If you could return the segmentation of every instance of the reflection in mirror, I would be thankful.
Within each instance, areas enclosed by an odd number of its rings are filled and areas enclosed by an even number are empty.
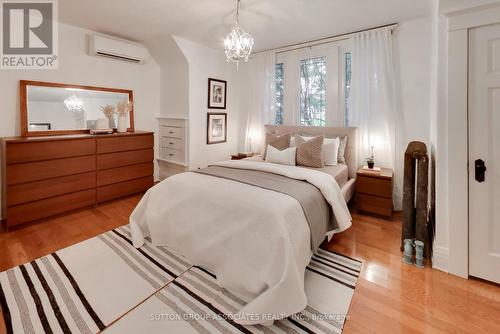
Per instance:
[[[28,131],[86,130],[100,128],[109,128],[113,129],[117,127],[117,114],[109,111],[109,106],[116,108],[116,105],[121,102],[129,102],[129,94],[125,93],[64,87],[27,86],[27,109]],[[130,115],[127,113],[126,127],[130,129]]]

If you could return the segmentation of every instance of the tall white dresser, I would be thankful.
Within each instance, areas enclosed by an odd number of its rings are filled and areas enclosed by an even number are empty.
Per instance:
[[[159,117],[159,148],[160,146],[158,163],[159,167],[159,175],[161,180],[173,175],[187,171],[189,166],[188,127],[188,119],[184,118],[175,118]]]

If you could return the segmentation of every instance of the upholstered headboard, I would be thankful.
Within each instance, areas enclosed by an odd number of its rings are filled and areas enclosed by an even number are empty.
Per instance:
[[[346,136],[348,137],[346,148],[345,157],[349,172],[349,178],[355,178],[358,167],[358,144],[357,127],[325,127],[303,126],[273,125],[265,125],[265,130],[270,133],[279,134],[291,133],[292,135],[296,134],[325,135],[326,138],[332,138]]]

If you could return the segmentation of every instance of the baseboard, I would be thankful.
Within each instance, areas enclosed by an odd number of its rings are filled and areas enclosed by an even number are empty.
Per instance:
[[[449,264],[449,249],[445,247],[435,246],[433,250],[433,256],[432,267],[435,269],[442,270],[440,271],[448,272]]]

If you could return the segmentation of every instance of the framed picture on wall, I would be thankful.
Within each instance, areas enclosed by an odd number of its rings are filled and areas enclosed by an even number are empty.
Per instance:
[[[226,99],[227,85],[227,81],[209,78],[208,81],[208,109],[226,109]]]
[[[212,144],[223,143],[227,141],[227,113],[207,113],[207,144]]]

